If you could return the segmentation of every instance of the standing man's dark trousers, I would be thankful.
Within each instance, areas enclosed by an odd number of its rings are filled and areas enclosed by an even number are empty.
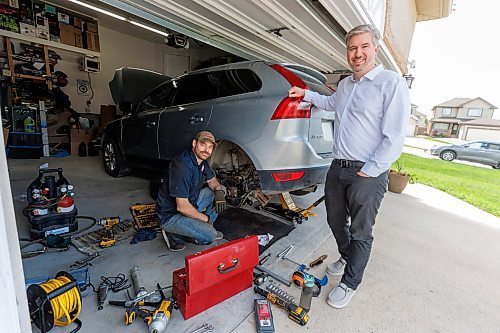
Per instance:
[[[341,282],[355,290],[361,282],[365,268],[370,256],[373,239],[372,231],[381,202],[387,189],[388,177],[388,172],[383,173],[377,177],[362,177],[357,175],[363,164],[362,162],[352,162],[342,163],[338,160],[334,160],[328,172],[325,187],[325,202],[327,213],[327,220],[335,238],[342,258],[347,262]]]

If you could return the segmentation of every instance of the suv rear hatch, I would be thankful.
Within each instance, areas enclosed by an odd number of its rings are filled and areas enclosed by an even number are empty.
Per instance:
[[[300,117],[302,118],[309,118],[309,122],[308,141],[316,153],[323,158],[331,158],[333,145],[333,129],[334,113],[312,106],[311,110]],[[304,66],[296,64],[280,64],[282,67],[296,75],[295,79],[284,77],[293,85],[298,85],[307,86],[308,89],[323,95],[330,95],[334,92],[326,86],[326,76],[314,69]],[[298,108],[310,108],[309,103],[301,102]],[[282,72],[277,68],[272,66],[285,77],[287,74]]]

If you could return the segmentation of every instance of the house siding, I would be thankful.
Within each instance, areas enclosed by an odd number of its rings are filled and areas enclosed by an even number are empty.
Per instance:
[[[480,99],[476,99],[465,104],[458,110],[458,114],[457,117],[463,119],[477,119],[481,118],[486,119],[491,119],[493,116],[494,109],[492,109],[490,104]],[[479,117],[474,117],[468,116],[468,112],[470,108],[479,108],[483,110],[482,115]]]
[[[445,109],[448,107],[436,107],[435,111],[434,118],[443,118],[441,117],[448,118],[456,118],[458,113],[458,109],[456,108],[451,108],[451,115],[447,115],[443,116],[443,109]]]

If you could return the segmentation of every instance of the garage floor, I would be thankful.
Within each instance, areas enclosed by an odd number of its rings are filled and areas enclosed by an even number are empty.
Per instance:
[[[313,300],[309,325],[302,327],[287,319],[284,311],[274,307],[273,312],[277,332],[426,332],[497,332],[500,325],[500,289],[495,288],[500,278],[500,220],[439,191],[420,185],[411,185],[400,195],[388,193],[382,205],[375,230],[375,241],[371,259],[365,274],[364,281],[350,305],[342,310],[333,309],[326,304],[325,299],[337,279],[332,279],[319,298]],[[26,204],[23,196],[27,186],[37,174],[37,166],[45,161],[49,162],[51,167],[63,167],[66,178],[75,185],[76,201],[80,215],[89,215],[97,218],[117,215],[129,217],[128,205],[139,202],[150,202],[147,180],[136,177],[114,179],[106,175],[102,169],[100,158],[69,157],[61,159],[33,160],[9,160],[11,183],[20,238],[28,236],[28,222],[21,212]],[[168,286],[171,282],[171,272],[184,264],[184,256],[204,248],[192,245],[181,253],[170,253],[160,237],[152,241],[132,245],[124,243],[104,251],[90,269],[92,282],[98,284],[101,275],[127,274],[132,266],[139,265],[149,283],[148,288],[153,289],[156,283]],[[296,245],[290,256],[295,260],[308,262],[322,254],[328,254],[333,261],[338,255],[331,233],[325,221],[324,204],[315,211],[319,216],[310,220],[270,247],[271,259],[264,265],[284,277],[295,269],[293,265],[275,258],[276,254],[291,244]],[[191,332],[205,322],[212,324],[217,332],[255,332],[255,327],[252,310],[254,294],[250,289],[186,321],[175,311],[167,332]],[[79,317],[83,323],[82,332],[102,332],[125,331],[122,309],[106,305],[102,311],[97,311],[95,294],[84,297],[83,312]],[[26,278],[56,274],[59,270],[68,270],[69,264],[86,256],[72,249],[67,252],[46,254],[23,261]],[[321,191],[296,199],[299,206],[307,206],[321,195]],[[147,332],[146,325],[138,321],[126,328],[126,332]],[[283,287],[299,300],[300,289]],[[322,265],[312,271],[317,276],[324,274],[326,266]],[[110,293],[107,299],[122,299],[125,293],[117,294]],[[69,332],[68,328],[55,328],[50,332]]]

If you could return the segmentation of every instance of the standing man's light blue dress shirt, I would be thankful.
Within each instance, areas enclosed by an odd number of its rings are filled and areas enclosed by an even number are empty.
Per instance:
[[[392,71],[384,70],[383,65],[378,65],[356,82],[352,75],[339,82],[337,91],[329,97],[307,90],[305,92],[304,101],[310,102],[319,108],[335,112],[333,155],[335,159],[357,160],[365,162],[361,171],[372,177],[376,177],[388,170],[393,162],[401,155],[410,113],[410,101],[409,90],[403,77]]]

